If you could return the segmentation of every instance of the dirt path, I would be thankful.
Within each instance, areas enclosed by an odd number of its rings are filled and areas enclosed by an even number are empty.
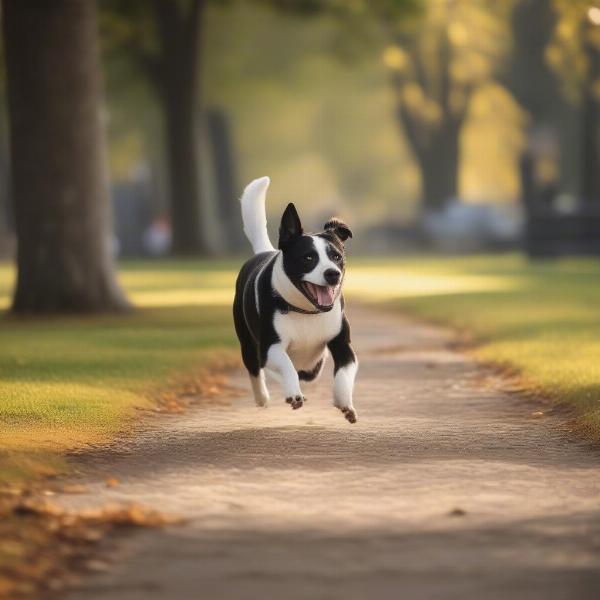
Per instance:
[[[267,411],[253,407],[249,392],[215,406],[195,408],[182,415],[151,419],[142,434],[113,453],[86,458],[88,494],[65,497],[63,501],[79,506],[111,501],[135,501],[191,518],[189,525],[160,531],[145,531],[110,542],[111,570],[86,579],[69,600],[237,599],[398,599],[552,599],[597,598],[600,591],[600,454],[567,438],[558,416],[533,416],[540,407],[481,383],[482,372],[467,356],[448,349],[448,336],[441,331],[374,312],[353,311],[353,337],[361,362],[356,392],[359,423],[351,427],[330,405],[330,374],[307,393],[308,403],[301,411],[291,411],[271,385],[273,401]],[[108,490],[102,480],[108,473],[122,482]],[[233,382],[247,390],[247,382],[240,376]]]

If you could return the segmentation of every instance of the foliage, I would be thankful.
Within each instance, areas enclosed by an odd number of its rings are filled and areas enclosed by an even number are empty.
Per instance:
[[[393,74],[397,87],[405,123],[409,129],[419,127],[426,136],[427,130],[439,127],[442,121],[450,119],[462,121],[467,111],[472,92],[479,86],[492,80],[496,71],[509,50],[508,18],[512,2],[494,3],[469,0],[457,0],[453,2],[427,2],[423,13],[418,20],[383,21],[392,42],[383,52],[383,61]]]
[[[120,0],[105,0],[99,4],[99,35],[105,68],[108,112],[109,157],[112,177],[116,181],[128,180],[135,174],[141,162],[149,160],[154,166],[163,162],[160,104],[157,95],[157,63],[160,51],[154,20],[148,2]]]
[[[559,74],[567,97],[574,101],[578,100],[584,87],[589,86],[598,100],[600,100],[600,73],[591,69],[592,55],[600,53],[600,8],[591,6],[588,0],[554,0],[553,4],[556,15],[556,23],[553,36],[546,50],[546,60],[555,71]]]
[[[340,60],[340,53],[349,56],[341,47],[345,23],[330,15],[322,14],[309,19],[302,19],[262,6],[238,3],[228,8],[213,6],[208,9],[205,52],[204,86],[207,104],[221,107],[231,120],[241,183],[268,172],[274,184],[267,207],[277,219],[287,202],[301,200],[308,227],[321,226],[321,217],[352,209],[355,222],[375,219],[390,211],[397,219],[409,217],[414,205],[416,179],[392,120],[393,100],[383,65],[379,59],[381,48],[377,22],[366,15],[361,26],[365,37],[351,63]]]

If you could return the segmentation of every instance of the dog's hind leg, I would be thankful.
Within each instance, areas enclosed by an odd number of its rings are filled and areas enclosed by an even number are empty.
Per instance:
[[[263,369],[259,369],[258,376],[254,376],[250,373],[249,373],[252,389],[254,396],[255,401],[257,406],[262,407],[266,406],[268,403],[270,398],[265,379],[265,374]]]
[[[269,393],[266,385],[264,369],[260,368],[258,354],[254,344],[242,342],[242,358],[248,372],[256,405],[260,407],[267,406],[269,399]]]
[[[236,305],[234,305],[234,320],[236,332],[238,336],[243,362],[248,372],[255,401],[257,406],[263,407],[267,405],[269,400],[269,393],[266,384],[264,371],[261,369],[257,346],[243,318],[243,313],[241,309],[237,304],[238,297],[236,295]]]

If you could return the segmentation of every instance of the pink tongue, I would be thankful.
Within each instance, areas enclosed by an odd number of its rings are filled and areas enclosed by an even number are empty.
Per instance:
[[[317,291],[317,300],[319,305],[324,306],[328,306],[333,303],[334,295],[334,291],[332,287],[326,286],[315,286]]]

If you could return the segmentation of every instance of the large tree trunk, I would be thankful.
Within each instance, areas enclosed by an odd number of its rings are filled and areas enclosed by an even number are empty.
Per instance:
[[[172,252],[181,255],[195,255],[208,253],[207,244],[203,238],[200,220],[200,210],[199,141],[199,82],[200,76],[199,67],[201,23],[204,10],[205,0],[191,0],[190,7],[171,0],[154,0],[162,48],[162,57],[159,74],[160,92],[163,100],[167,153],[169,188],[172,228]]]
[[[102,85],[98,50],[95,2],[88,0],[3,0],[10,117],[12,177],[18,249],[17,257],[18,277],[12,310],[19,313],[94,312],[120,310],[128,305],[116,282],[112,252],[112,230],[101,106]]]

